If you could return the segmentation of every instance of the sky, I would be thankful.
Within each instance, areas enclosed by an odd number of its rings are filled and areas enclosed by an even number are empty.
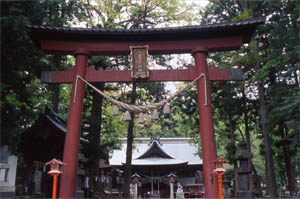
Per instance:
[[[200,4],[203,8],[205,6],[210,2],[207,0],[182,0],[188,4],[192,4],[192,3],[196,4]]]
[[[198,4],[202,6],[200,7],[205,7],[209,2],[208,0],[181,0],[187,4]],[[177,89],[176,88],[176,83],[172,82],[167,82],[166,85],[166,87],[164,87],[172,93],[175,93]],[[190,65],[190,62],[189,63]]]

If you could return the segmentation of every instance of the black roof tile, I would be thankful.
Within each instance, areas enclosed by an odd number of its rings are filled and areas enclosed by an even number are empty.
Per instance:
[[[42,39],[65,40],[70,40],[83,41],[90,40],[94,41],[109,40],[117,41],[128,40],[134,41],[157,40],[166,40],[189,39],[211,38],[214,37],[240,34],[241,32],[247,35],[244,42],[248,42],[251,38],[251,37],[257,26],[265,22],[265,17],[260,18],[255,18],[237,22],[233,22],[214,24],[191,26],[174,27],[160,28],[138,29],[106,29],[84,28],[58,27],[43,26],[39,26],[35,25],[27,26],[27,31],[32,39],[38,42]]]

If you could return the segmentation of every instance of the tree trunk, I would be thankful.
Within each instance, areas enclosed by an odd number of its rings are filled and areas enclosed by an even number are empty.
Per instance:
[[[100,144],[101,125],[102,117],[102,109],[103,97],[97,93],[98,92],[93,91],[92,108],[91,107],[90,127],[90,131],[89,140],[91,145],[96,147],[94,153],[96,154],[95,156],[91,155],[88,161],[89,162],[90,178],[90,187],[93,191],[93,195],[97,196],[101,194],[100,186],[100,182],[98,179],[96,182],[96,177],[100,176],[99,175],[99,161],[98,154],[101,153]],[[99,90],[103,91],[104,89],[104,83],[96,83],[93,85],[99,89]]]
[[[238,161],[234,160],[234,181],[235,179],[234,186],[234,193],[233,197],[236,197],[237,196],[237,192],[239,189],[239,183],[237,171],[237,162]],[[230,135],[231,143],[234,147],[235,145],[235,138],[233,126],[233,122],[231,116],[227,117],[229,118],[230,131]]]
[[[249,153],[251,153],[251,142],[249,128],[249,124],[248,113],[246,99],[244,91],[244,88],[242,92],[243,104],[243,110],[244,118],[245,132],[247,145]],[[252,172],[249,175],[250,191],[253,191],[253,179]],[[250,158],[248,161],[248,168],[252,171],[252,161]]]
[[[59,105],[59,99],[60,85],[58,84],[54,84],[50,86],[53,93],[52,96],[52,100],[53,110],[57,113],[58,113]],[[57,55],[54,55],[54,68],[57,68],[59,70],[61,67],[61,63],[62,57]]]
[[[130,198],[130,183],[132,171],[132,167],[131,163],[132,159],[132,148],[134,136],[133,129],[134,131],[134,112],[130,112],[132,120],[129,121],[128,128],[127,144],[126,157],[126,162],[124,172],[124,178],[123,197],[126,198]],[[135,104],[136,100],[136,83],[133,83],[133,86],[131,96],[131,104]]]
[[[266,158],[267,160],[266,153],[265,156],[265,161],[266,159],[265,164],[265,172],[266,176],[265,181],[266,179],[265,193],[266,195],[270,195],[270,185],[269,181],[270,181],[268,174],[267,162]]]
[[[259,103],[259,110],[261,121],[262,132],[264,140],[264,143],[266,155],[266,171],[267,179],[268,179],[267,183],[269,186],[270,194],[271,198],[277,198],[277,191],[275,175],[274,169],[273,152],[271,146],[271,141],[269,135],[269,130],[267,125],[266,110],[263,83],[260,81],[258,81],[258,85]]]
[[[252,161],[251,161],[253,173],[254,173],[253,176],[254,182],[253,182],[255,197],[261,198],[263,197],[261,183],[261,177],[258,175],[254,165]]]
[[[247,146],[250,153],[251,153],[251,142],[250,138],[249,125],[248,113],[246,99],[245,94],[243,89],[242,95],[243,99],[243,107],[244,121],[245,131]]]
[[[289,148],[285,142],[283,145],[283,153],[285,165],[285,169],[288,181],[288,189],[291,193],[295,191],[296,191],[296,184],[295,180],[294,171],[292,165],[291,158],[291,154]],[[282,138],[285,137],[284,128],[285,130],[283,123],[282,123],[280,124],[279,125],[279,131],[281,135]]]
[[[59,110],[59,108],[58,110],[59,106],[59,99],[60,85],[58,84],[53,84],[52,86],[51,84],[51,89],[53,93],[52,95],[52,99],[53,109],[57,114]]]
[[[294,81],[295,79],[295,84],[296,88],[299,88],[300,86],[299,79],[298,81],[298,76],[296,72],[297,71],[293,71]],[[298,65],[300,64],[299,62]]]

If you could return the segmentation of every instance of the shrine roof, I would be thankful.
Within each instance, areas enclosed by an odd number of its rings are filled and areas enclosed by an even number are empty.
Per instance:
[[[160,145],[156,142],[150,143],[150,138],[137,138],[133,144],[132,165],[141,166],[145,166],[172,165],[180,165],[184,164],[191,165],[202,165],[202,160],[197,154],[198,150],[197,145],[192,142],[192,139],[188,138],[160,138]],[[121,139],[122,143],[121,148],[117,150],[114,150],[109,161],[111,166],[121,166],[126,162],[126,157],[127,139]],[[164,152],[168,157],[162,154],[160,150],[164,151]],[[155,149],[156,153],[153,153],[153,149]],[[152,151],[152,153],[149,152]]]
[[[249,42],[257,26],[264,23],[265,19],[264,17],[260,17],[236,22],[231,22],[214,24],[190,26],[160,28],[138,29],[109,29],[83,28],[61,27],[56,27],[33,25],[27,27],[27,32],[34,41],[39,44],[40,40],[48,39],[46,40],[73,41],[137,41],[149,41],[182,40],[187,40],[212,38],[236,35],[245,34],[244,42]]]
[[[160,146],[161,145],[159,141],[155,139],[150,141],[151,142],[152,142],[149,148],[142,154],[138,157],[137,156],[136,160],[140,160],[149,158],[147,159],[159,159],[157,158],[164,159],[176,159],[170,155],[163,150]]]
[[[157,158],[147,158],[145,159],[136,159],[132,161],[132,165],[137,166],[153,166],[170,165],[179,165],[184,164],[182,165],[188,164],[188,161],[186,161],[175,159]],[[122,162],[122,164],[125,164],[125,162]]]
[[[21,141],[19,147],[19,152],[23,152],[25,160],[46,162],[53,158],[62,159],[64,145],[66,133],[67,133],[66,128],[66,121],[62,119],[59,115],[49,108],[46,108],[45,113],[41,114],[31,127],[27,129],[21,133]],[[81,137],[80,138],[80,144],[89,144],[89,141]]]
[[[44,130],[50,127],[51,127],[56,131],[52,131],[50,135],[48,136],[53,136],[53,138],[59,135],[60,136],[65,137],[65,136],[67,132],[66,126],[67,124],[65,120],[61,118],[58,114],[51,109],[47,107],[46,106],[45,113],[41,114],[37,121],[34,124],[34,125],[22,133],[22,136],[28,137],[31,139],[36,138],[45,137],[46,131]],[[80,138],[80,142],[85,144],[89,143],[89,141],[81,137]],[[31,134],[30,135],[30,136],[27,135]]]

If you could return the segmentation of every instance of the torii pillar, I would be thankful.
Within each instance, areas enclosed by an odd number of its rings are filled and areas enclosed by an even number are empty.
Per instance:
[[[211,99],[209,83],[209,77],[206,57],[208,53],[208,49],[205,47],[198,47],[192,50],[192,55],[195,59],[195,63],[197,75],[204,74],[206,78],[201,78],[197,81],[198,101],[198,109],[200,120],[201,145],[202,147],[203,171],[204,182],[205,186],[205,198],[218,198],[217,177],[210,172],[213,170],[213,166],[211,163],[217,158],[216,145],[214,133],[212,112],[211,103]]]
[[[85,84],[81,81],[75,81],[77,80],[76,76],[79,75],[83,77],[85,76],[86,71],[89,52],[84,49],[80,48],[75,51],[74,54],[76,58],[76,62],[73,75],[71,96],[69,108],[68,120],[67,125],[67,131],[63,156],[63,162],[67,164],[63,166],[63,175],[61,175],[61,181],[60,185],[59,198],[74,198],[75,188],[76,190],[77,172],[78,155],[79,149],[79,145],[81,129],[81,124],[83,105],[83,101],[85,89]]]

